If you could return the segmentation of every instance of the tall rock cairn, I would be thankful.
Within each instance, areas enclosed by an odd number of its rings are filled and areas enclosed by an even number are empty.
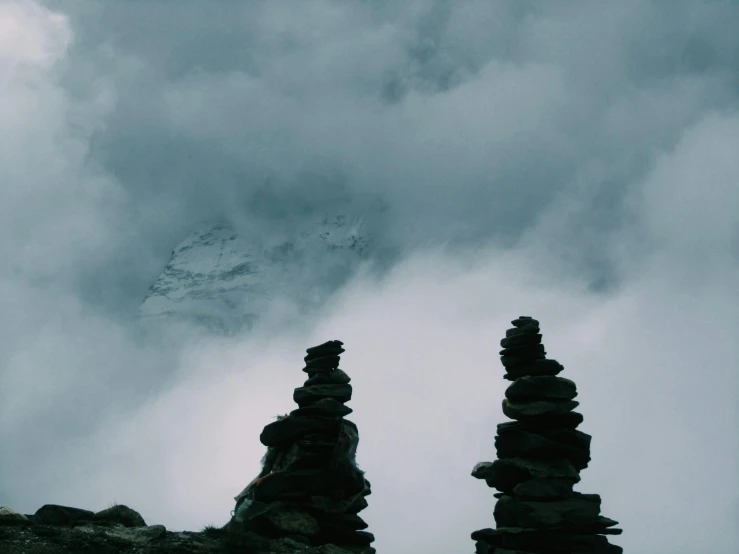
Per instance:
[[[370,546],[375,536],[365,531],[367,524],[356,514],[368,506],[365,496],[371,493],[370,484],[355,463],[358,435],[357,425],[343,418],[353,410],[345,405],[352,397],[350,378],[338,365],[344,349],[342,341],[334,340],[308,349],[303,370],[309,375],[303,386],[294,390],[293,398],[298,405],[291,413],[264,427],[259,439],[268,449],[262,463],[262,471],[235,499],[237,503],[229,526],[231,530],[250,531],[269,538],[289,537],[311,545],[333,544],[361,554],[373,554],[376,550]]]
[[[601,497],[596,494],[585,494],[573,491],[573,486],[580,481],[579,471],[587,467],[590,457],[591,436],[576,429],[583,420],[583,415],[573,411],[579,403],[573,400],[577,394],[575,382],[557,375],[565,368],[556,361],[546,358],[538,321],[530,317],[522,316],[515,320],[502,341],[501,361],[506,371],[504,378],[513,382],[506,390],[503,405],[504,414],[515,421],[498,424],[495,442],[498,458],[495,462],[483,462],[475,466],[471,474],[498,490],[494,516],[497,529],[484,529],[473,532],[472,537],[476,542],[476,554],[620,554],[624,549],[608,542],[606,535],[622,533],[613,527],[617,522],[600,515]]]

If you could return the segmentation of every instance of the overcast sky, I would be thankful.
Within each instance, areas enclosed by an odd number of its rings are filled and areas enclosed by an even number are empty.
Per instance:
[[[139,510],[148,523],[189,530],[227,522],[235,495],[256,475],[263,450],[257,435],[277,414],[292,410],[291,389],[301,385],[303,349],[334,338],[346,342],[342,366],[354,379],[353,418],[360,430],[358,461],[374,487],[365,516],[382,554],[472,552],[471,531],[493,526],[494,491],[469,475],[476,462],[495,459],[493,440],[505,386],[498,345],[511,319],[523,314],[540,318],[546,349],[576,382],[594,457],[577,490],[603,496],[603,514],[620,522],[625,534],[612,540],[628,552],[658,554],[735,554],[739,549],[739,37],[739,3],[730,0],[498,1],[164,1],[0,0],[0,503],[29,514],[47,502],[98,510],[118,501]],[[347,207],[368,213],[375,242],[402,253],[385,274],[360,273],[317,314],[284,328],[268,315],[249,336],[192,338],[185,346],[149,345],[135,334],[135,311],[178,243],[202,222],[225,217],[240,229],[266,237],[282,234],[304,216]]]

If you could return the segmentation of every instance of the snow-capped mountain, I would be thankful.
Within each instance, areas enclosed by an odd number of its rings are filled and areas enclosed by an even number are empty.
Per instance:
[[[362,260],[369,256],[370,242],[363,232],[361,220],[339,215],[303,221],[282,239],[269,241],[241,235],[227,224],[207,225],[197,230],[176,247],[169,262],[154,283],[138,311],[146,327],[154,326],[162,328],[184,323],[226,334],[246,329],[278,302],[287,302],[305,308],[318,305],[347,280]]]

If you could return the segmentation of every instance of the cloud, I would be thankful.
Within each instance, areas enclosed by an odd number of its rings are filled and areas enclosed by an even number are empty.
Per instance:
[[[140,509],[149,522],[187,529],[226,519],[234,494],[254,476],[262,450],[257,434],[272,416],[291,409],[290,390],[300,384],[299,362],[304,348],[333,337],[346,341],[344,361],[356,387],[353,405],[361,436],[359,459],[374,487],[366,517],[382,551],[443,551],[470,545],[470,531],[492,524],[492,492],[468,475],[475,462],[494,457],[493,438],[503,391],[496,351],[509,319],[522,314],[540,317],[549,353],[563,363],[580,388],[585,431],[593,434],[593,460],[580,489],[602,494],[605,514],[622,522],[626,534],[613,542],[645,552],[736,552],[736,412],[738,227],[737,100],[738,7],[726,2],[623,2],[619,3],[447,2],[222,2],[217,11],[196,2],[96,2],[68,0],[49,8],[31,1],[0,3],[0,126],[9,140],[0,141],[0,419],[2,502],[28,512],[49,501],[100,509],[115,499]],[[252,335],[231,340],[189,337],[189,346],[146,343],[135,333],[131,317],[175,245],[202,221],[227,217],[242,233],[267,238],[288,234],[301,217],[347,210],[362,213],[380,251],[398,253],[382,274],[361,273],[318,314],[285,327],[281,314],[268,314]]]

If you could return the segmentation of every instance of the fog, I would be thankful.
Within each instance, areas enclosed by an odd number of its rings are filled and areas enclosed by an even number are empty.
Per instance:
[[[739,4],[728,1],[619,2],[289,2],[118,2],[63,1],[44,4],[28,0],[0,2],[0,505],[30,514],[47,502],[98,510],[120,501],[140,511],[148,523],[189,530],[227,522],[235,495],[256,475],[264,448],[257,440],[262,427],[293,408],[292,389],[301,385],[304,348],[336,338],[346,343],[341,365],[353,379],[352,419],[360,427],[358,462],[373,485],[363,516],[384,553],[472,551],[471,531],[493,526],[494,491],[469,475],[476,462],[495,459],[493,440],[505,387],[497,346],[511,320],[522,314],[539,318],[547,351],[578,385],[583,431],[593,435],[592,460],[576,489],[603,496],[603,515],[618,520],[625,533],[612,540],[631,552],[732,554],[739,545],[739,346],[739,116],[737,112]],[[202,222],[225,217],[240,232],[267,238],[288,233],[302,217],[349,209],[366,215],[377,253],[393,251],[380,273],[364,266],[319,309],[285,323],[279,313],[265,313],[254,330],[226,338],[197,333],[166,344],[141,339],[135,312],[177,243]]]

